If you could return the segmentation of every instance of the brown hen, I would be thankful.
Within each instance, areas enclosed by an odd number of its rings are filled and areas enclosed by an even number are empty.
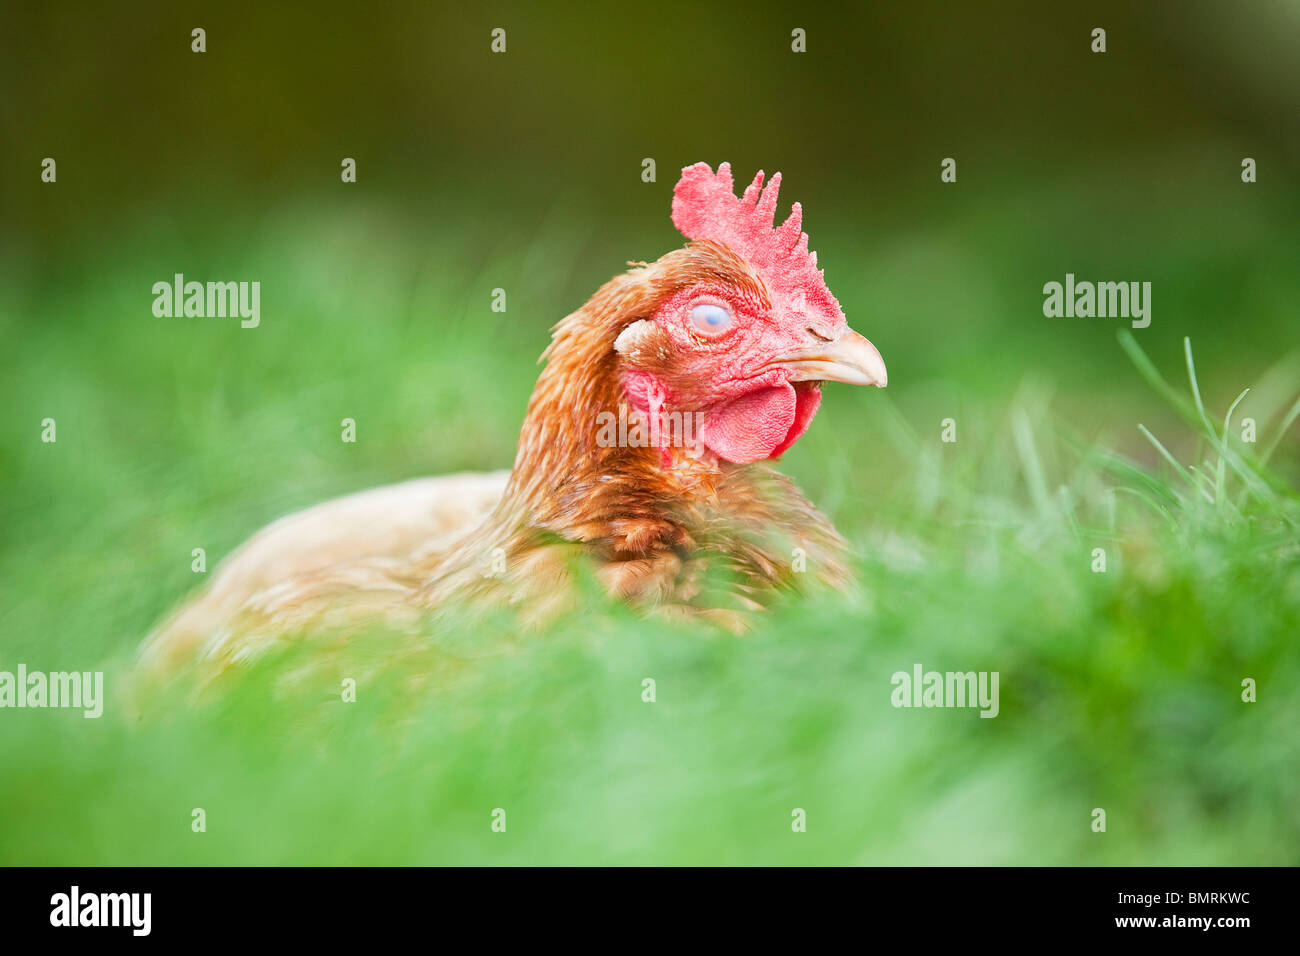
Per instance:
[[[273,642],[376,622],[403,627],[448,601],[515,605],[531,620],[542,619],[573,602],[572,574],[585,563],[611,593],[642,608],[719,617],[734,627],[775,592],[811,580],[838,588],[849,583],[844,540],[792,483],[765,463],[785,451],[807,428],[820,402],[822,381],[885,386],[885,365],[873,345],[849,328],[808,247],[797,203],[783,226],[772,228],[780,174],[763,189],[763,173],[737,199],[727,163],[714,172],[703,163],[685,169],[674,193],[673,221],[691,242],[650,264],[640,263],[608,282],[583,306],[557,324],[527,411],[512,471],[427,478],[350,495],[286,517],[262,530],[221,564],[205,591],[171,617],[144,643],[143,665],[165,671],[190,661],[222,666],[254,657]]]

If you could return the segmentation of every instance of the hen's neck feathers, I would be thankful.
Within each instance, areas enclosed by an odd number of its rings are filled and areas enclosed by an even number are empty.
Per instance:
[[[717,465],[675,454],[670,468],[664,468],[659,449],[650,447],[604,446],[597,441],[599,414],[628,414],[613,343],[625,326],[652,313],[665,293],[657,282],[659,265],[636,269],[607,283],[581,309],[560,322],[542,359],[547,363],[534,390],[522,428],[517,456],[505,497],[519,502],[532,526],[577,541],[598,542],[611,551],[628,557],[657,546],[676,547],[688,544],[671,515],[683,498],[713,496],[723,475]]]

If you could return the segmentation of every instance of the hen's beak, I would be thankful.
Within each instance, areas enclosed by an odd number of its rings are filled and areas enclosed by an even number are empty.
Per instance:
[[[857,385],[873,385],[884,388],[887,384],[887,373],[885,364],[879,352],[869,340],[852,330],[846,330],[838,340],[799,350],[772,363],[790,370],[789,381],[831,381]]]

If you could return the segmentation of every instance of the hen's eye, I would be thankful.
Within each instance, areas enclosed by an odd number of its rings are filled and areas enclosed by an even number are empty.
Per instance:
[[[731,326],[733,319],[729,311],[721,306],[709,303],[701,303],[692,308],[690,314],[691,323],[696,330],[707,336],[716,336],[722,334]]]

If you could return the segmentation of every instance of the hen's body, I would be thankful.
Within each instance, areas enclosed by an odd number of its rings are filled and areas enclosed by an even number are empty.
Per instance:
[[[393,574],[391,588],[401,585],[400,568],[412,567],[452,550],[456,541],[482,522],[500,500],[510,474],[506,471],[421,478],[347,495],[281,518],[257,533],[221,564],[205,591],[168,620],[146,643],[143,662],[148,666],[168,668],[192,659],[217,658],[239,659],[256,651],[248,626],[259,615],[269,626],[279,617],[287,622],[295,593],[324,580],[374,585],[380,573]]]
[[[518,606],[525,621],[543,618],[572,602],[574,563],[588,566],[611,594],[643,608],[710,615],[732,625],[778,590],[812,580],[840,587],[848,581],[842,538],[790,481],[766,466],[807,429],[820,401],[822,380],[884,385],[884,366],[874,346],[848,328],[798,228],[799,208],[779,230],[771,227],[778,178],[760,195],[762,173],[739,201],[731,191],[730,171],[698,165],[685,171],[674,202],[674,220],[694,242],[608,281],[584,306],[557,324],[528,408],[512,472],[422,479],[341,498],[280,520],[259,533],[226,561],[202,595],[171,618],[145,645],[145,663],[164,670],[193,659],[221,666],[255,656],[273,640],[347,630],[376,620],[404,626],[451,602]],[[614,415],[646,424],[649,442],[610,441],[598,423]],[[704,427],[681,443],[660,427],[672,413],[700,417]]]

